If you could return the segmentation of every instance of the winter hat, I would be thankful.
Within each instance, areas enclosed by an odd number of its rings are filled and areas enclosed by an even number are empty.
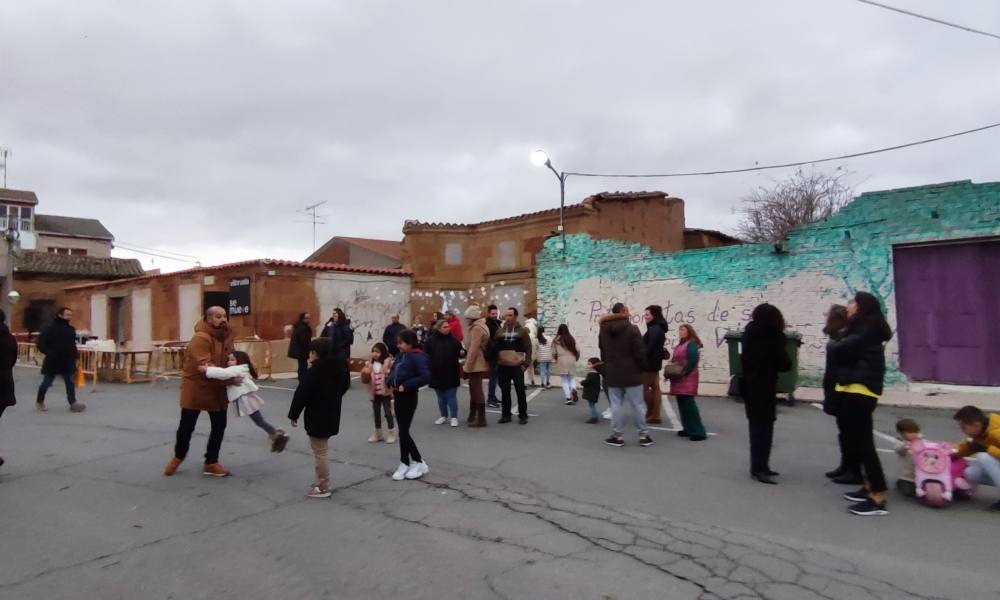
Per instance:
[[[463,316],[467,319],[477,319],[481,318],[482,314],[481,308],[477,305],[473,304],[468,307]]]

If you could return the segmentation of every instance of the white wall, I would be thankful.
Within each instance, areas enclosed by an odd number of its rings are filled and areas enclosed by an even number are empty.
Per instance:
[[[107,339],[109,334],[108,330],[107,315],[107,296],[104,294],[95,294],[91,296],[90,309],[91,307],[90,329],[90,333],[100,339]]]
[[[597,341],[600,317],[609,312],[613,303],[620,301],[627,303],[631,309],[633,321],[641,331],[646,331],[642,315],[645,305],[662,304],[670,329],[667,339],[672,347],[676,343],[678,325],[688,323],[695,329],[704,344],[700,367],[703,381],[726,382],[729,376],[728,348],[723,336],[728,330],[743,330],[753,308],[763,301],[771,302],[782,310],[789,330],[803,334],[803,344],[799,350],[800,373],[821,373],[824,368],[826,337],[822,332],[825,321],[825,312],[832,303],[847,304],[847,299],[842,280],[814,272],[804,272],[780,281],[766,289],[741,293],[709,292],[696,290],[680,279],[638,283],[626,285],[598,277],[582,280],[575,286],[565,311],[567,322],[580,347],[582,357],[599,356]],[[897,352],[895,337],[887,349],[890,357]],[[554,331],[559,323],[543,323],[548,330]],[[888,309],[894,319],[894,304],[890,302]]]
[[[202,300],[201,284],[186,284],[178,286],[178,291],[179,339],[188,341],[193,333],[195,326],[202,316],[201,306]]]
[[[335,307],[345,311],[355,330],[355,342],[352,348],[352,358],[362,358],[369,356],[371,346],[382,339],[384,329],[390,322],[391,314],[401,314],[401,322],[406,323],[410,322],[409,307],[410,281],[408,277],[347,273],[317,272],[314,286],[321,313],[314,318],[319,333]]]
[[[152,349],[151,291],[148,287],[132,290],[131,297],[131,329],[130,350],[145,350]]]

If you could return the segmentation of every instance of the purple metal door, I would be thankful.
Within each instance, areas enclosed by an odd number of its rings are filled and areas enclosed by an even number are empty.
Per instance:
[[[1000,386],[1000,241],[935,245],[894,249],[896,307],[901,370],[913,380],[972,385]]]

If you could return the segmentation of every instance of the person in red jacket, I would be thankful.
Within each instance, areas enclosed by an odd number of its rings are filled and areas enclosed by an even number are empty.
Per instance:
[[[461,322],[460,320],[454,311],[449,311],[446,315],[445,319],[449,325],[452,336],[460,343],[464,341],[464,334]]]

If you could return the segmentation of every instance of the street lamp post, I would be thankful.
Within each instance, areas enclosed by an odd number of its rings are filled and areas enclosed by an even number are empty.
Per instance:
[[[539,149],[532,152],[531,157],[532,162],[537,166],[544,166],[550,169],[560,181],[560,217],[558,229],[560,236],[560,248],[562,252],[563,260],[565,260],[566,253],[565,234],[565,182],[569,174],[565,172],[557,171],[553,166],[550,159],[545,151]]]

